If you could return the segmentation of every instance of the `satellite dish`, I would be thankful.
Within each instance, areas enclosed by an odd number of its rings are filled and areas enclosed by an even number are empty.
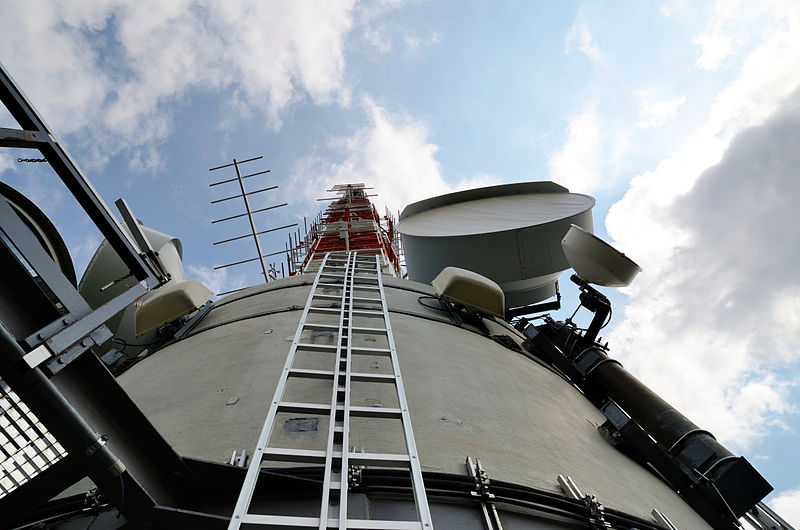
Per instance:
[[[397,229],[401,233],[408,275],[414,281],[429,283],[446,267],[455,267],[472,271],[497,283],[503,291],[507,308],[520,307],[546,299],[556,294],[556,282],[561,273],[570,267],[560,244],[572,223],[592,230],[593,224],[591,209],[596,204],[593,198],[582,194],[570,193],[568,189],[551,182],[527,182],[480,188],[447,194],[413,203],[403,210]]]
[[[583,280],[596,285],[612,287],[623,287],[629,285],[642,269],[633,261],[610,245],[578,225],[572,224],[561,243],[564,253],[570,265]]]
[[[77,285],[76,276],[72,260],[69,252],[57,229],[43,212],[29,199],[21,193],[4,182],[0,182],[0,200],[5,199],[24,224],[28,227],[44,249],[73,285]]]

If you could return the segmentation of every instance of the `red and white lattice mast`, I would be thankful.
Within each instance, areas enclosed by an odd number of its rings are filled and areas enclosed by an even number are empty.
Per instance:
[[[384,273],[399,275],[400,271],[399,246],[399,235],[395,230],[395,221],[388,211],[381,217],[370,200],[363,183],[357,184],[339,184],[326,191],[336,193],[338,197],[317,218],[312,224],[303,246],[307,249],[306,254],[294,274],[314,271],[326,253],[357,251],[361,254],[377,254],[382,256]]]

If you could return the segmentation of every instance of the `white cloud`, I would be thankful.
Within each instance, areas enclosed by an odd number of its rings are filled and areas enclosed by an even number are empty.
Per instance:
[[[800,259],[800,236],[787,227],[793,226],[796,215],[795,197],[800,193],[796,172],[800,159],[796,146],[800,141],[800,93],[788,101],[766,124],[747,129],[735,137],[719,163],[705,171],[697,171],[697,160],[684,156],[662,162],[654,172],[638,178],[624,199],[611,208],[606,226],[620,248],[645,268],[631,289],[624,320],[608,337],[625,364],[702,427],[710,429],[722,440],[742,450],[765,433],[768,427],[780,427],[786,416],[797,412],[788,400],[791,378],[785,374],[800,361],[800,322],[795,315],[800,303],[800,286],[786,270]],[[692,176],[677,194],[669,185],[686,171]]]
[[[570,54],[575,48],[586,56],[594,63],[600,65],[604,64],[604,56],[597,45],[586,21],[583,10],[579,8],[575,21],[566,36],[565,41],[565,53]]]
[[[0,150],[0,174],[4,173],[6,170],[10,170],[14,168],[14,160],[12,156],[8,153]]]
[[[600,118],[594,109],[590,109],[572,117],[568,126],[568,136],[563,146],[551,155],[548,162],[548,166],[550,170],[550,180],[562,185],[573,191],[584,193],[591,193],[603,185],[601,169],[603,148],[600,131]]]
[[[462,180],[455,186],[445,181],[435,155],[439,147],[428,140],[429,130],[424,124],[409,117],[392,115],[369,98],[365,98],[363,105],[370,118],[370,124],[348,137],[332,139],[331,144],[337,152],[343,153],[344,160],[334,161],[312,153],[301,159],[296,165],[289,193],[304,195],[309,201],[319,197],[320,191],[338,183],[362,182],[374,188],[378,195],[373,200],[381,212],[384,205],[394,214],[411,202],[461,189],[499,183],[498,179],[488,175],[476,175]]]
[[[698,68],[706,70],[715,70],[720,67],[724,60],[734,52],[734,46],[729,36],[718,32],[698,34],[693,40],[693,43],[701,47],[702,52],[696,63]]]
[[[223,269],[215,270],[211,267],[194,264],[189,264],[186,266],[187,278],[199,281],[216,295],[220,293],[241,288],[247,286],[244,276],[238,275],[229,275],[227,269]]]
[[[696,66],[700,69],[714,71],[726,65],[741,49],[746,48],[747,44],[760,37],[761,32],[766,28],[772,31],[781,32],[797,22],[790,19],[797,19],[799,5],[779,0],[767,0],[756,2],[744,0],[717,0],[711,9],[711,15],[705,29],[693,38],[693,43],[701,47],[701,53],[696,62]]]
[[[795,527],[800,527],[800,487],[794,489],[782,492],[773,498],[768,504],[779,516]]]
[[[674,118],[679,108],[685,103],[686,99],[684,96],[676,96],[671,98],[658,100],[653,100],[649,91],[638,91],[634,93],[639,99],[638,120],[636,125],[643,129],[657,127],[662,125]]]
[[[149,169],[161,162],[152,147],[167,137],[172,129],[172,111],[189,91],[229,89],[236,92],[240,108],[245,105],[263,114],[267,123],[277,129],[291,106],[302,99],[318,105],[349,104],[352,90],[346,78],[344,53],[345,41],[357,18],[355,0],[308,2],[209,2],[202,0],[180,0],[175,2],[94,0],[78,6],[43,0],[39,2],[4,2],[0,19],[0,49],[6,65],[59,134],[89,131],[80,138],[86,146],[94,145],[93,164],[103,165],[111,155],[128,152],[134,166]],[[392,7],[389,3],[369,7],[376,12]]]

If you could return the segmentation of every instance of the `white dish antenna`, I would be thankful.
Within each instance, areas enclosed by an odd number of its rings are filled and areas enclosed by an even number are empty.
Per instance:
[[[570,265],[576,272],[580,278],[589,283],[610,287],[623,287],[629,285],[642,269],[633,261],[610,245],[578,225],[572,224],[561,243],[565,255]]]

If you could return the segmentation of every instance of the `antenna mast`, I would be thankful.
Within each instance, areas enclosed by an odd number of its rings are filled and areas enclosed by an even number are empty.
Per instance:
[[[253,214],[286,206],[288,203],[277,204],[259,209],[252,209],[248,197],[257,194],[277,189],[277,185],[267,187],[248,192],[245,187],[244,179],[270,173],[269,169],[245,175],[241,175],[240,165],[262,159],[262,156],[241,160],[233,159],[232,163],[210,168],[209,172],[231,167],[235,167],[236,177],[208,184],[212,187],[233,182],[238,182],[240,193],[211,201],[211,205],[241,198],[244,204],[245,212],[240,214],[213,220],[212,224],[231,220],[246,216],[249,222],[251,233],[214,242],[213,246],[221,244],[252,237],[256,247],[257,257],[214,267],[215,270],[258,260],[266,284],[277,279],[277,272],[273,264],[269,268],[264,258],[281,253],[264,254],[259,237],[259,235],[297,226],[296,223],[260,231],[257,230]]]

